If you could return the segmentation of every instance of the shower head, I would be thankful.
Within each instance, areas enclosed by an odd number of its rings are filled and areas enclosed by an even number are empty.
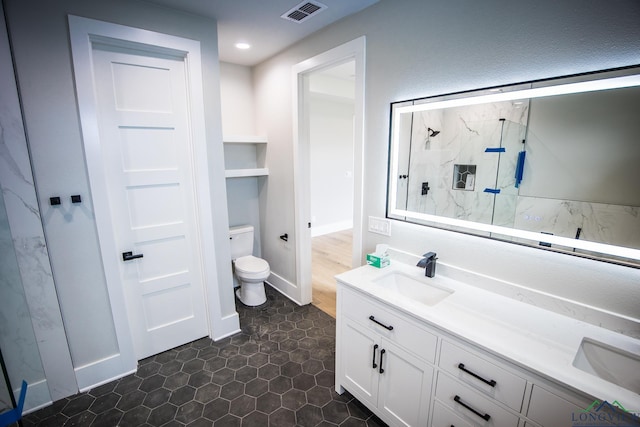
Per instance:
[[[433,137],[437,136],[440,132],[440,131],[435,130],[429,127],[427,130],[428,130],[428,135],[429,137]]]

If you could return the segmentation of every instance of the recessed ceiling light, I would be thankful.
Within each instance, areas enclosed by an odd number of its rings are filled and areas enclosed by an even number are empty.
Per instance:
[[[235,46],[237,48],[243,50],[249,49],[251,46],[250,44],[242,42],[238,42],[240,43],[236,43]]]

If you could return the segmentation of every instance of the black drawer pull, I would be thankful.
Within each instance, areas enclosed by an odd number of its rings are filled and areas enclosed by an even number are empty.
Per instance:
[[[458,368],[463,371],[476,378],[492,387],[495,387],[497,383],[495,380],[488,380],[484,378],[465,368],[465,366],[463,363],[459,363]]]
[[[373,356],[372,367],[373,369],[377,368],[377,366],[375,362],[376,352],[376,351],[378,348],[379,347],[378,344],[375,344],[373,348]]]
[[[386,351],[385,349],[381,349],[380,354],[380,362],[379,373],[382,374],[384,373],[383,364],[383,355],[384,355]]]
[[[374,316],[372,314],[368,319],[379,325],[385,328],[390,331],[393,330],[393,326],[388,326],[376,320]]]
[[[482,414],[473,408],[462,402],[460,397],[457,395],[454,397],[454,401],[481,418],[482,418],[486,421],[487,421],[491,418],[489,414]]]

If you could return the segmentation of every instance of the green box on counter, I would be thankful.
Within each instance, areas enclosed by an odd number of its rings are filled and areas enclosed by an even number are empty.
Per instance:
[[[390,265],[390,259],[389,255],[378,256],[372,253],[371,254],[367,254],[366,258],[367,264],[373,266],[373,267],[382,268],[386,267]]]

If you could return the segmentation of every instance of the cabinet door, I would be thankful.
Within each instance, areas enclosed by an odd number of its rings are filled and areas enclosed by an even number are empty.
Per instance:
[[[372,407],[376,407],[378,395],[379,363],[380,346],[376,341],[377,335],[347,318],[343,318],[341,337],[341,353],[342,373],[341,385],[363,403]]]
[[[433,375],[433,368],[429,365],[385,339],[381,344],[380,365],[384,371],[380,375],[378,406],[389,421],[391,425],[404,426],[427,426],[428,413]]]

